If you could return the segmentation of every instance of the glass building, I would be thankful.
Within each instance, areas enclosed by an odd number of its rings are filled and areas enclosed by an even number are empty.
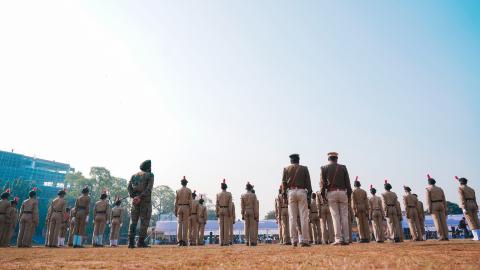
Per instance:
[[[57,190],[64,187],[65,175],[70,172],[74,172],[74,170],[69,164],[46,160],[27,156],[11,152],[1,151],[0,149],[0,189],[8,182],[15,180],[29,180],[34,182],[37,187],[46,190],[53,189]]]

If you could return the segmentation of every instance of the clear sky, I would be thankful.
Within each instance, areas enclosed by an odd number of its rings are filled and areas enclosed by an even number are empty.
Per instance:
[[[157,185],[165,184],[177,189],[183,174],[189,179],[191,187],[212,197],[218,192],[222,178],[226,178],[237,203],[247,181],[254,183],[260,200],[262,216],[271,209],[281,178],[282,168],[289,163],[288,155],[295,152],[301,154],[301,163],[309,166],[314,189],[318,190],[320,166],[326,163],[327,151],[339,151],[341,163],[346,164],[352,177],[358,175],[365,188],[371,183],[380,188],[386,177],[399,195],[403,193],[402,185],[409,185],[423,200],[427,172],[446,190],[448,200],[458,202],[456,185],[453,175],[465,176],[480,193],[480,2],[472,1],[276,1],[0,1],[0,149],[69,163],[87,175],[90,166],[106,166],[114,175],[126,178],[137,171],[141,160],[152,159]]]

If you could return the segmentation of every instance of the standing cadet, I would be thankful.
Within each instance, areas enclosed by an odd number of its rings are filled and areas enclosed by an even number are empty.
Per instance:
[[[311,201],[310,206],[311,204],[310,210],[310,214],[309,219],[311,227],[311,232],[312,240],[315,242],[313,243],[318,245],[322,243],[321,229],[320,227],[319,208],[316,201],[316,194],[312,193]]]
[[[403,200],[406,212],[406,215],[408,222],[413,241],[423,241],[422,233],[418,211],[418,200],[415,196],[411,194],[411,190],[409,186],[404,186],[405,194],[403,197]]]
[[[257,197],[252,191],[254,187],[248,182],[246,186],[247,193],[242,194],[241,199],[241,210],[242,218],[245,222],[244,224],[246,244],[248,246],[257,246],[257,240],[254,233],[255,227],[255,218],[259,214],[254,212],[256,212]]]
[[[281,210],[279,204],[280,204],[279,199],[282,193],[282,190],[280,186],[279,192],[276,198],[275,199],[275,217],[278,228],[279,234],[279,243],[283,245],[285,243],[282,229],[281,216]]]
[[[70,212],[69,227],[68,245],[70,247],[74,246],[73,245],[74,234],[75,222],[76,209],[77,208],[73,207]]]
[[[83,248],[83,243],[82,238],[85,234],[85,230],[87,219],[88,219],[90,203],[89,189],[86,185],[82,190],[82,195],[77,198],[75,204],[74,226],[73,239],[73,248]]]
[[[282,244],[287,245],[291,245],[290,235],[289,224],[288,203],[288,199],[286,194],[281,192],[281,188],[279,194],[277,197],[278,206],[277,206],[279,210],[279,222],[281,223],[282,239],[283,240]]]
[[[6,235],[5,239],[3,239],[3,245],[7,247],[11,246],[10,245],[10,241],[15,230],[18,218],[18,213],[16,207],[18,203],[19,198],[15,197],[14,199],[10,201],[10,206],[7,210],[7,217],[9,228],[9,229]]]
[[[66,194],[65,190],[60,190],[57,194],[58,196],[52,202],[48,211],[49,228],[48,229],[48,247],[58,247],[58,238],[60,234],[62,227],[63,220],[66,212],[66,202],[64,199],[65,194]]]
[[[100,200],[95,203],[93,214],[94,228],[92,242],[93,247],[103,247],[103,236],[107,222],[111,221],[110,220],[110,206],[107,200],[108,195],[105,189],[101,192]]]
[[[119,236],[122,225],[125,209],[121,206],[121,202],[120,197],[116,196],[114,204],[116,205],[112,208],[111,214],[110,227],[111,225],[110,236],[110,245],[113,247],[117,247],[118,245]]]
[[[421,230],[422,239],[425,240],[426,240],[425,229],[425,212],[423,204],[424,203],[419,200],[418,199],[418,195],[416,194],[411,194],[414,195],[417,199],[417,210],[419,217],[419,222]]]
[[[376,190],[371,184],[370,187],[370,192],[372,196],[370,197],[368,201],[369,205],[369,218],[372,222],[372,225],[376,242],[378,243],[382,243],[384,242],[384,238],[383,221],[385,218],[384,212],[382,209],[382,200],[380,197],[376,196]]]
[[[175,215],[177,218],[177,238],[178,246],[187,246],[188,233],[190,212],[192,203],[192,193],[190,189],[186,187],[188,182],[184,176],[181,182],[182,187],[176,191],[175,206]]]
[[[140,164],[140,171],[132,176],[128,184],[129,197],[133,198],[131,212],[131,220],[129,228],[129,248],[135,248],[135,241],[136,229],[139,218],[140,220],[140,227],[137,247],[142,248],[147,248],[149,247],[145,241],[152,211],[151,197],[154,181],[154,175],[151,171],[151,160],[146,160]]]
[[[204,200],[202,196],[201,195],[199,202],[199,211],[198,215],[199,231],[198,240],[199,240],[198,244],[200,245],[204,245],[204,233],[205,227],[207,220],[208,216],[207,215],[207,210],[205,206],[204,205]]]
[[[359,231],[360,243],[366,243],[370,242],[370,232],[369,225],[368,221],[369,207],[368,199],[366,191],[361,188],[361,184],[358,180],[358,175],[354,183],[354,189],[352,192],[352,202],[351,206],[352,206],[353,213],[356,218],[358,230]]]
[[[198,220],[199,204],[198,200],[195,200],[196,196],[196,189],[192,194],[192,202],[190,211],[189,224],[189,242],[191,246],[193,246],[197,245],[198,239]]]
[[[319,213],[321,229],[322,239],[324,244],[327,244],[334,243],[334,235],[333,222],[329,207],[327,202],[322,196],[320,191],[319,191],[316,196],[317,200],[317,204],[319,209]]]
[[[230,218],[230,226],[229,230],[230,234],[230,245],[233,245],[234,243],[234,225],[236,221],[236,218],[235,205],[232,199],[231,206],[230,211],[231,209]]]
[[[282,184],[283,191],[287,192],[288,198],[289,224],[291,238],[294,246],[297,246],[299,239],[299,232],[297,229],[297,225],[301,225],[301,231],[302,239],[301,246],[307,247],[310,246],[308,220],[309,216],[308,201],[312,193],[311,181],[308,168],[299,164],[300,158],[298,154],[293,154],[289,156],[291,165],[287,166],[283,171]],[[298,224],[297,217],[300,219],[300,224]]]
[[[399,223],[398,221],[398,227],[397,229],[399,233],[400,242],[404,242],[404,236],[402,223],[403,219],[403,217],[401,209],[400,203],[397,199],[396,204],[396,206]]]
[[[322,195],[328,202],[333,219],[333,225],[335,233],[335,242],[331,245],[348,245],[351,240],[350,235],[350,230],[351,218],[349,218],[349,202],[352,191],[348,172],[346,166],[338,164],[338,153],[334,152],[330,152],[328,155],[329,164],[321,167],[320,186],[320,190]]]
[[[230,236],[229,232],[230,228],[230,216],[231,210],[232,194],[226,191],[227,187],[226,183],[224,178],[221,186],[222,191],[216,195],[216,214],[219,221],[219,242],[221,246],[227,246],[229,243]]]
[[[458,191],[459,195],[460,206],[463,210],[463,212],[469,227],[472,232],[473,236],[473,240],[480,241],[480,231],[478,215],[478,205],[476,200],[475,191],[471,187],[467,185],[468,180],[463,177],[459,179],[456,177],[460,184]]]
[[[32,239],[35,229],[38,225],[39,221],[38,200],[36,198],[36,190],[35,186],[29,193],[29,199],[23,201],[22,205],[20,209],[19,222],[19,233],[17,239],[17,247],[31,247],[32,243]]]
[[[9,196],[10,198],[10,189],[7,189],[6,191],[1,194],[0,209],[0,246],[4,246],[2,240],[6,238],[8,234],[10,229],[9,224],[7,213],[7,212],[10,207]]]
[[[429,213],[432,215],[437,232],[440,241],[448,241],[448,228],[446,220],[447,212],[447,205],[445,197],[443,190],[435,185],[436,181],[427,174],[429,186],[426,187],[426,200],[428,208]]]
[[[385,191],[382,195],[382,207],[384,211],[384,215],[386,216],[388,226],[389,234],[389,238],[396,243],[400,242],[400,233],[398,229],[399,227],[399,223],[397,209],[397,200],[398,202],[397,196],[394,192],[390,191],[392,188],[391,184],[386,180],[384,185]]]
[[[69,226],[70,220],[70,208],[66,207],[66,212],[63,218],[61,228],[59,237],[58,242],[58,246],[63,247],[65,247],[65,239],[67,235],[67,231]]]

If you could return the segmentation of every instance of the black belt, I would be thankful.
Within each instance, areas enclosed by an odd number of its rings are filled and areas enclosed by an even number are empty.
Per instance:
[[[391,205],[393,204],[387,204],[387,206],[392,207],[396,207],[396,204]]]
[[[197,215],[197,213],[191,213],[191,215]]]
[[[221,208],[228,208],[230,206],[218,206]]]
[[[112,216],[112,218],[119,218],[121,216]]]
[[[59,210],[61,211],[53,210],[54,212],[58,213],[62,213],[64,211]]]
[[[406,206],[409,208],[416,208],[416,206]]]
[[[1,213],[0,214],[1,215],[5,215],[7,213],[3,212]]]
[[[464,200],[466,201],[475,201],[475,199],[468,198],[466,199]]]
[[[179,204],[179,206],[189,206],[191,204]]]
[[[312,213],[319,213],[317,212],[309,212]]]
[[[372,211],[377,210],[383,210],[380,208],[373,208]]]
[[[443,202],[443,200],[432,200],[431,202],[433,203],[438,202]]]
[[[95,213],[100,214],[106,214],[106,211],[98,211]]]
[[[23,213],[30,214],[33,212],[31,211],[23,211]]]

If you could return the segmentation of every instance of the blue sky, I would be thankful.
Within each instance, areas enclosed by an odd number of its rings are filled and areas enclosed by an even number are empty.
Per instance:
[[[238,1],[90,1],[74,3],[51,1],[39,3],[31,1],[27,10],[22,3],[4,2],[0,3],[0,33],[3,41],[0,45],[0,84],[2,121],[5,132],[0,133],[1,149],[69,162],[84,173],[93,165],[107,166],[116,175],[128,178],[143,159],[152,158],[157,183],[177,187],[183,174],[188,177],[193,188],[212,196],[217,192],[222,178],[227,178],[237,203],[247,181],[255,184],[263,213],[273,208],[273,199],[280,181],[282,167],[288,164],[288,154],[295,152],[301,154],[301,161],[310,168],[314,189],[318,189],[320,166],[326,162],[326,152],[340,152],[340,162],[347,165],[352,176],[358,175],[366,188],[370,183],[380,188],[385,178],[391,179],[395,192],[402,194],[401,185],[408,185],[423,198],[427,172],[446,190],[449,201],[458,202],[453,175],[466,176],[474,188],[479,189],[480,113],[480,4],[476,1]]]

